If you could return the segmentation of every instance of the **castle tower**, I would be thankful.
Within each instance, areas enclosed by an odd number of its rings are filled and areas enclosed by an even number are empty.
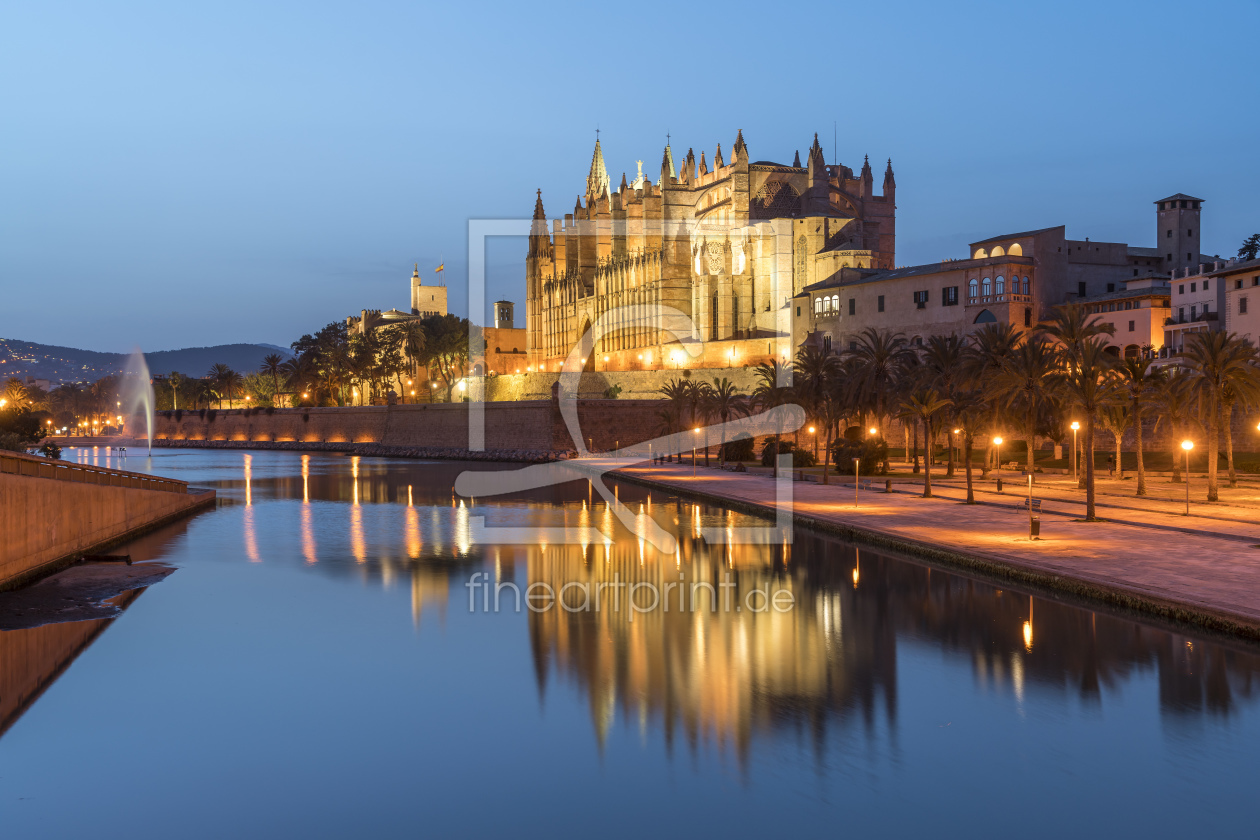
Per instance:
[[[1169,272],[1180,269],[1197,270],[1201,248],[1200,212],[1202,199],[1179,193],[1155,202],[1157,209],[1157,238],[1156,247],[1163,258],[1164,270]]]

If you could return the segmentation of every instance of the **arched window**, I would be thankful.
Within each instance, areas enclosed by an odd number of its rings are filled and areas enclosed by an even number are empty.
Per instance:
[[[996,317],[990,310],[985,309],[976,316],[973,323],[977,324],[992,323],[997,321]]]
[[[1013,256],[1022,256],[1022,246],[1018,243],[1013,243],[1008,250],[1008,255]]]
[[[832,311],[839,311],[839,295],[835,295],[831,297],[831,307]]]
[[[969,298],[974,299],[978,296],[978,281],[974,278],[969,281],[968,287],[969,291]]]
[[[997,246],[992,249],[991,256],[996,257],[1004,256],[1005,252],[1002,246]]]
[[[1022,282],[1022,294],[1026,295],[1026,296],[1031,294],[1030,289],[1030,281],[1028,276],[1024,276]]]
[[[1005,281],[1003,275],[997,275],[995,282],[995,294],[1000,295],[1005,294]]]
[[[982,259],[987,258],[988,254],[984,248],[980,248],[976,250],[974,255],[974,259]]]
[[[982,296],[986,297],[990,296],[991,292],[991,282],[990,278],[986,277],[982,281]]]
[[[823,309],[824,298],[815,298],[814,305],[814,311],[816,315],[821,313]]]

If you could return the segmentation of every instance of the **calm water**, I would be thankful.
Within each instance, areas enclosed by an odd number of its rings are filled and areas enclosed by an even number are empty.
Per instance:
[[[791,547],[707,545],[697,528],[758,524],[749,518],[621,484],[619,499],[681,537],[677,552],[663,555],[618,527],[585,482],[463,505],[450,494],[460,465],[289,453],[156,450],[152,461],[132,456],[127,465],[218,488],[221,506],[131,544],[131,555],[173,562],[180,571],[131,600],[120,618],[0,634],[0,837],[191,837],[692,836],[1116,837],[1257,836],[1254,793],[1260,774],[1260,655],[1243,645],[1224,645],[989,585],[802,530]],[[479,571],[500,582],[563,584],[607,579],[735,581],[739,594],[764,586],[791,591],[796,607],[788,612],[588,612],[469,611],[468,578]],[[584,546],[496,546],[470,540],[476,515],[493,525],[590,524],[616,536]],[[105,463],[90,451],[67,456]]]

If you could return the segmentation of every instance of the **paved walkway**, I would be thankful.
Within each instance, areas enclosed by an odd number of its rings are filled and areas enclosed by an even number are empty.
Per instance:
[[[1071,499],[1074,488],[1042,485],[1035,496],[1046,499],[1039,540],[1029,540],[1023,486],[1001,495],[985,488],[977,499],[1000,504],[962,505],[963,488],[933,481],[938,498],[924,499],[901,481],[893,486],[906,492],[883,493],[883,479],[874,480],[878,491],[862,491],[855,507],[852,480],[847,484],[822,486],[809,482],[793,482],[795,513],[818,521],[974,557],[1038,575],[1047,583],[1055,576],[1083,583],[1089,588],[1133,598],[1147,608],[1173,616],[1196,618],[1210,624],[1260,637],[1260,560],[1258,510],[1203,505],[1214,516],[1225,512],[1224,518],[1187,517],[1164,510],[1171,502],[1154,502],[1151,509],[1099,509],[1110,522],[1080,522],[1084,502]],[[643,464],[620,468],[619,473],[677,490],[768,508],[774,505],[774,485],[769,476],[701,468],[694,478],[690,466]],[[602,466],[612,464],[594,458],[583,463]]]

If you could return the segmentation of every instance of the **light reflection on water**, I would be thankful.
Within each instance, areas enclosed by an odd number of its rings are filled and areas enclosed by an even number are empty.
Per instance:
[[[938,833],[941,824],[979,836],[1005,834],[1013,818],[1039,815],[1023,835],[1219,829],[1228,835],[1250,825],[1245,802],[1256,776],[1248,747],[1256,738],[1260,661],[1252,647],[1211,641],[991,585],[802,530],[791,545],[708,545],[700,529],[746,527],[748,516],[618,484],[616,497],[636,511],[635,530],[626,532],[584,481],[505,499],[458,500],[450,490],[462,466],[323,455],[157,450],[128,465],[218,488],[221,508],[136,542],[132,556],[167,558],[182,568],[139,600],[58,679],[78,653],[60,624],[36,630],[0,662],[0,702],[31,692],[9,684],[53,686],[41,701],[26,701],[0,742],[0,816],[23,825],[85,830],[110,804],[92,798],[112,785],[92,745],[114,732],[106,713],[133,714],[138,698],[155,737],[133,734],[123,761],[131,778],[151,778],[155,766],[179,769],[152,782],[175,806],[127,825],[129,836],[212,835],[227,824],[212,818],[190,834],[178,814],[221,780],[220,745],[255,758],[231,767],[240,784],[255,782],[270,795],[240,805],[263,825],[283,814],[302,836],[414,835],[417,796],[425,827],[437,833],[521,830],[519,824],[468,799],[468,789],[494,789],[507,811],[609,809],[623,815],[602,832],[626,837],[666,825],[709,833],[829,829],[838,824],[866,833]],[[668,596],[651,611],[492,611],[465,585],[476,571],[497,585],[649,583]],[[494,526],[539,525],[599,528],[607,536],[573,545],[477,545],[470,541],[472,515]],[[736,604],[756,589],[789,591],[796,606],[788,612],[680,610],[681,584],[727,583]],[[666,555],[643,539],[649,520],[681,538]],[[330,799],[316,780],[321,772],[339,781]],[[33,807],[14,805],[24,793],[38,794]]]

